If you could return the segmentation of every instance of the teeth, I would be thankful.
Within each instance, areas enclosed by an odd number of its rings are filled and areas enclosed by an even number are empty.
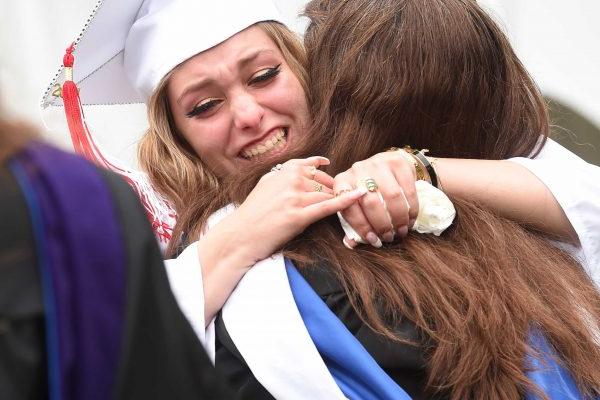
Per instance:
[[[269,138],[262,143],[250,149],[243,150],[242,154],[245,158],[250,159],[258,155],[260,155],[273,150],[273,149],[277,148],[286,143],[285,134],[284,130],[281,129],[273,136]]]

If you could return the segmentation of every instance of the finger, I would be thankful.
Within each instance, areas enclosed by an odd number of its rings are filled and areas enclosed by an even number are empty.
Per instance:
[[[312,165],[313,166],[303,166],[301,167],[306,176],[315,181],[333,190],[334,183],[334,179],[328,174],[324,172],[319,170],[316,166]]]
[[[387,241],[393,241],[395,234],[395,226],[388,210],[388,206],[381,191],[385,188],[397,186],[397,183],[393,174],[386,168],[376,170],[368,167],[363,173],[367,176],[372,177],[378,187],[363,197],[359,202],[363,212],[371,226],[373,227],[374,233],[381,237],[386,236]]]
[[[409,220],[407,224],[410,228],[418,216],[419,208],[419,204],[416,190],[415,181],[412,174],[404,174],[399,171],[392,171],[395,177],[398,184],[402,189],[405,198],[409,208],[408,213]]]
[[[335,179],[332,177],[328,174],[322,171],[318,170],[316,170],[313,179],[317,182],[318,182],[331,189],[332,191],[334,188]]]
[[[283,165],[300,165],[313,166],[318,167],[324,165],[330,165],[330,160],[325,157],[319,156],[313,156],[308,158],[300,159],[294,159],[286,161]]]
[[[373,228],[365,237],[370,243],[374,245],[380,242],[374,237],[381,238],[390,235],[392,236],[391,241],[394,237],[394,228],[384,203],[383,198],[379,192],[369,192],[358,201],[366,218],[369,223]]]
[[[367,235],[375,230],[373,228],[364,214],[360,205],[358,202],[356,202],[341,212],[343,218],[361,238],[366,240]]]
[[[400,238],[406,236],[407,228],[410,219],[409,216],[410,206],[406,199],[403,189],[397,184],[396,187],[386,191],[386,194],[382,193],[382,197],[383,197],[394,228],[394,234]]]
[[[304,188],[305,192],[321,192],[329,194],[333,196],[333,192],[334,193],[332,188],[328,187],[321,183],[311,179],[306,178],[304,184]]]
[[[393,228],[393,232],[401,237],[405,236],[404,229],[409,223],[409,218],[410,206],[406,198],[403,188],[398,183],[394,174],[388,170],[386,171],[389,176],[385,179],[385,183],[379,187],[380,193],[382,198],[380,199],[387,211],[391,224]]]
[[[333,194],[321,192],[307,192],[302,194],[301,199],[301,203],[302,207],[306,207],[317,203],[325,201],[330,200],[334,198]]]
[[[352,191],[355,187],[356,177],[351,170],[349,170],[338,174],[335,176],[334,181],[333,189],[336,194],[340,194],[344,192]]]
[[[377,247],[381,247],[381,241],[374,232],[373,228],[364,214],[359,203],[355,203],[340,213],[348,225],[360,236],[360,240],[364,242],[370,239],[370,243]],[[353,186],[356,182],[356,178],[352,170],[348,170],[335,176],[334,193],[339,196],[352,191]],[[358,243],[352,238],[346,238],[344,244],[348,247],[355,247]],[[359,185],[359,190],[366,194],[366,189],[363,185]]]
[[[344,246],[351,250],[353,250],[358,244],[357,242],[352,239],[351,239],[346,236],[345,235],[342,241],[343,241]]]
[[[303,212],[304,218],[306,218],[305,223],[308,225],[312,223],[349,207],[364,194],[361,190],[355,190],[354,191],[346,193],[342,195],[304,207]]]

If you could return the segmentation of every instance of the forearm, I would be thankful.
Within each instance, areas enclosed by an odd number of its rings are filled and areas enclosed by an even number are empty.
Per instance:
[[[493,210],[502,216],[520,223],[524,223],[567,242],[577,243],[577,236],[565,213],[548,188],[533,174],[523,166],[508,161],[500,160],[437,159],[436,171],[442,183],[444,191],[451,196],[475,201]]]
[[[254,262],[247,257],[245,250],[245,245],[234,239],[240,236],[225,220],[212,229],[198,241],[198,255],[202,269],[202,276],[204,292],[204,306],[205,322],[207,326],[224,304],[246,272],[251,268]]]

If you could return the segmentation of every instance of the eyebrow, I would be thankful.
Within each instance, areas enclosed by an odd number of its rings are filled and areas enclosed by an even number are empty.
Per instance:
[[[240,70],[252,62],[261,55],[266,54],[274,54],[275,52],[269,49],[257,49],[245,55],[238,60],[237,65]],[[213,80],[209,78],[203,78],[187,87],[184,90],[177,100],[177,103],[181,105],[181,102],[184,97],[193,92],[199,91],[213,82]]]

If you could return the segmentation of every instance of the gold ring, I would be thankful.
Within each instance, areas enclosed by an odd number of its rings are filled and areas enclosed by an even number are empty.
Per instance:
[[[369,192],[374,192],[378,190],[378,186],[376,182],[373,178],[365,178],[363,181],[364,184],[366,188]]]
[[[317,192],[322,192],[323,190],[323,185],[315,182],[314,185],[314,190]]]
[[[338,197],[344,194],[352,191],[352,189],[347,188],[339,190],[337,193],[335,193],[336,198],[337,197]]]

